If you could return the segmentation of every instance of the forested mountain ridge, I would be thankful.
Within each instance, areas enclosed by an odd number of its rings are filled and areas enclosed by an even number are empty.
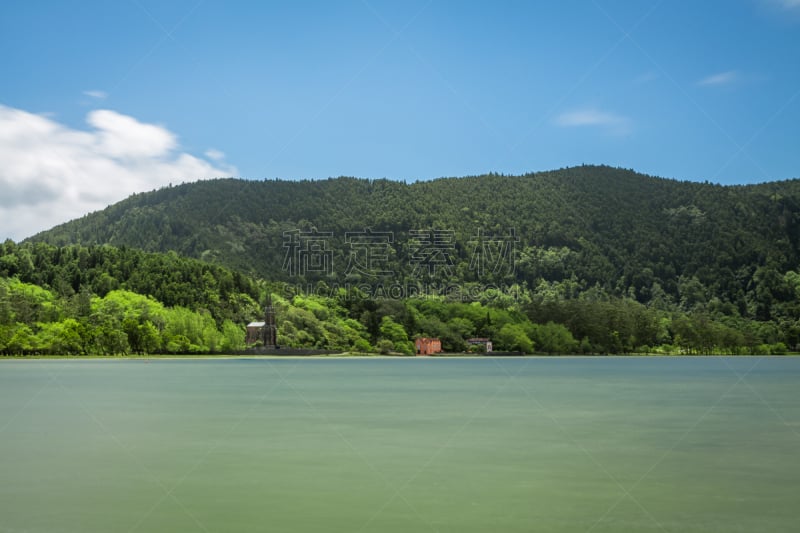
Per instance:
[[[446,351],[465,351],[470,337],[490,337],[498,349],[534,353],[783,353],[800,350],[800,273],[798,269],[800,226],[800,180],[744,186],[724,186],[654,178],[619,169],[586,166],[520,176],[489,175],[414,183],[346,178],[300,182],[221,179],[181,185],[141,194],[17,244],[9,241],[0,246],[0,353],[173,353],[230,350],[242,347],[244,323],[259,316],[268,291],[276,304],[279,345],[363,352],[412,352],[414,336],[439,336]],[[301,237],[309,237],[307,252],[325,268],[303,268],[293,250]],[[415,291],[370,293],[370,288],[385,283]],[[486,257],[511,259],[503,268],[481,268]],[[482,236],[497,236],[500,248],[481,248]],[[383,239],[366,257],[364,240]],[[362,269],[364,258],[377,260]],[[470,291],[450,293],[452,286]]]
[[[800,180],[741,186],[727,186],[654,178],[623,169],[585,166],[521,176],[488,175],[462,178],[446,178],[410,184],[392,181],[340,178],[317,181],[256,181],[225,179],[197,182],[138,194],[107,208],[39,234],[30,239],[55,244],[109,244],[162,252],[172,250],[271,280],[292,280],[286,265],[286,233],[294,230],[331,232],[330,250],[333,267],[325,278],[343,281],[349,253],[344,234],[361,231],[392,232],[395,238],[385,266],[401,281],[418,282],[418,272],[414,272],[409,231],[428,229],[451,231],[453,267],[446,272],[448,281],[521,283],[532,289],[543,283],[569,283],[565,290],[580,292],[598,286],[610,295],[629,296],[645,304],[655,298],[707,300],[715,296],[747,312],[746,294],[759,267],[781,276],[798,267],[800,230]],[[476,234],[506,235],[512,229],[516,236],[514,272],[479,273],[470,268],[471,242]],[[307,272],[301,281],[322,277]],[[768,318],[768,309],[753,310]]]

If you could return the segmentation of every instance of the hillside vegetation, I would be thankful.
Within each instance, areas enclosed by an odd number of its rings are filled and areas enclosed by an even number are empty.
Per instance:
[[[414,183],[346,178],[302,182],[219,179],[175,186],[131,197],[104,210],[41,233],[18,247],[32,252],[48,243],[56,256],[64,250],[133,254],[133,249],[153,252],[154,269],[108,267],[108,274],[126,290],[150,296],[167,306],[207,311],[219,328],[226,319],[238,324],[258,316],[256,303],[270,290],[277,295],[282,342],[287,345],[352,348],[408,351],[408,341],[418,334],[441,336],[447,349],[460,350],[469,336],[493,336],[502,350],[618,353],[635,351],[765,353],[796,349],[800,343],[800,276],[798,269],[800,226],[800,180],[745,186],[726,186],[661,179],[609,167],[586,166],[521,176],[489,175]],[[81,265],[48,279],[27,275],[18,267],[4,269],[6,278],[32,283],[67,298],[64,284],[100,299],[115,287],[99,279],[75,279],[88,271]],[[202,284],[168,284],[163,272],[175,268],[169,261],[187,261],[198,274],[226,272],[237,290],[219,288],[222,305],[197,292]],[[228,299],[230,292],[249,295],[247,306]],[[368,253],[363,243],[374,242]]]

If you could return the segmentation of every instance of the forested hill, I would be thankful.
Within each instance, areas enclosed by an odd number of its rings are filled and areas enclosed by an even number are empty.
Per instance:
[[[784,275],[797,269],[800,232],[800,180],[745,186],[728,186],[661,179],[611,167],[585,166],[520,176],[491,175],[440,179],[410,184],[395,181],[340,178],[317,181],[301,181],[220,179],[180,185],[136,195],[100,211],[36,235],[30,240],[56,244],[109,244],[153,251],[174,251],[272,280],[363,280],[375,273],[351,268],[357,250],[351,236],[366,232],[391,232],[392,238],[380,251],[380,272],[391,272],[395,281],[418,282],[424,277],[476,283],[516,282],[533,290],[551,290],[570,297],[591,289],[644,302],[662,301],[689,306],[716,298],[755,318],[769,319],[771,300],[790,298]],[[513,240],[513,268],[476,268],[475,255],[480,236]],[[293,268],[288,254],[295,239],[318,234],[317,244],[330,261],[323,270]],[[437,240],[442,263],[419,264],[433,255],[422,246]]]
[[[797,267],[800,206],[800,181],[731,187],[654,178],[615,168],[586,166],[520,176],[490,175],[405,184],[396,181],[343,178],[315,181],[251,181],[228,179],[192,183],[132,196],[123,202],[35,236],[32,240],[57,244],[110,244],[152,251],[171,251],[216,262],[268,279],[285,279],[294,273],[286,263],[288,232],[316,230],[333,235],[324,245],[331,255],[331,274],[343,278],[353,247],[345,242],[346,232],[395,232],[389,258],[382,268],[404,279],[420,271],[412,260],[421,235],[408,232],[430,229],[453,233],[441,236],[455,246],[448,253],[454,267],[443,271],[450,280],[488,282],[487,276],[509,275],[509,271],[488,273],[470,269],[475,235],[507,235],[512,228],[516,233],[514,279],[534,288],[541,281],[574,280],[584,289],[598,284],[611,293],[633,295],[643,303],[651,298],[654,282],[672,298],[679,298],[679,281],[695,277],[712,294],[734,301],[760,265],[781,273]]]
[[[446,351],[465,351],[471,337],[489,337],[500,350],[553,353],[782,353],[800,350],[800,285],[799,252],[800,180],[731,187],[654,178],[619,169],[586,166],[523,176],[490,175],[415,183],[347,178],[303,182],[220,179],[181,185],[139,195],[41,234],[20,245],[8,241],[0,247],[0,353],[173,353],[238,349],[243,343],[242,325],[259,315],[267,290],[274,295],[280,345],[366,352],[413,352],[413,336],[439,337]]]

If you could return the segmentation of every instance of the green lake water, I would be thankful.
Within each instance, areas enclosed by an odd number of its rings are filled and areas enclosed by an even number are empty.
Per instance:
[[[0,532],[217,532],[258,531],[371,532],[638,531],[757,532],[798,531],[800,520],[800,358],[600,358],[72,360],[0,360]]]

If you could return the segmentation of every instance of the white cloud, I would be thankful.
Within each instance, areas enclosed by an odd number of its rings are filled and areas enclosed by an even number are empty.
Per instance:
[[[796,9],[800,8],[800,0],[770,0],[771,3],[778,6],[788,10]]]
[[[761,11],[775,22],[781,25],[789,24],[793,26],[800,21],[800,0],[750,0],[756,3],[762,8]]]
[[[204,154],[210,159],[216,161],[220,161],[224,159],[226,155],[222,151],[215,149],[211,148],[211,149],[206,150]]]
[[[123,159],[155,158],[165,156],[177,147],[177,139],[175,135],[161,126],[142,123],[131,117],[108,110],[94,110],[87,115],[87,122],[97,130],[94,141],[94,149],[98,154]]]
[[[47,117],[0,105],[0,240],[7,238],[18,240],[121,200],[134,193],[150,190],[169,184],[237,174],[237,170],[223,162],[224,153],[213,163],[180,151],[176,135],[162,126],[144,123],[111,110],[94,110],[87,115],[88,131],[69,128]]]
[[[83,91],[83,94],[92,98],[100,100],[106,99],[108,95],[107,94],[106,92],[99,90],[85,90],[87,91]]]
[[[629,118],[610,112],[602,111],[594,109],[584,109],[564,113],[555,118],[555,124],[564,127],[598,127],[603,128],[612,133],[617,134],[626,134],[630,132],[632,124]]]
[[[698,81],[698,85],[705,86],[714,86],[727,85],[735,82],[739,79],[739,75],[737,71],[727,71],[723,72],[717,73],[708,76]]]

